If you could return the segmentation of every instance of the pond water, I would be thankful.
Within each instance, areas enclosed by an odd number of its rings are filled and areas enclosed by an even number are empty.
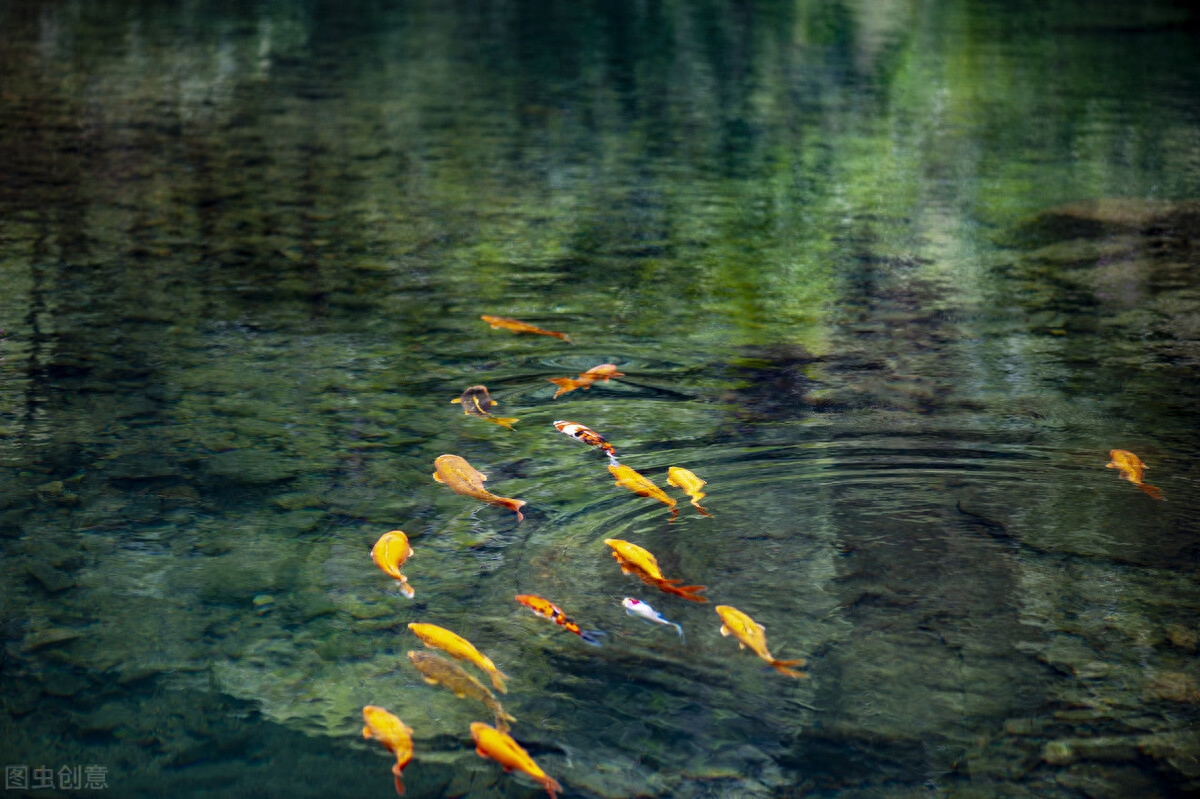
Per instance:
[[[25,768],[31,795],[76,795],[71,768],[111,796],[384,797],[394,794],[387,752],[361,735],[363,705],[382,704],[413,727],[417,754],[404,775],[410,797],[538,796],[540,787],[476,756],[467,730],[487,709],[423,682],[404,654],[421,647],[407,623],[437,623],[470,639],[507,674],[514,735],[572,797],[1138,797],[1200,795],[1200,16],[1175,3],[806,0],[747,2],[158,3],[77,1],[0,4],[0,609],[0,742],[12,795]],[[554,430],[562,418],[588,425],[679,502],[679,514],[615,485],[603,455]],[[621,573],[603,539],[627,539],[655,553],[666,576],[706,586],[710,604],[688,603]],[[779,674],[720,634],[715,604],[735,605],[764,626],[775,657],[808,659],[803,681]],[[526,500],[525,517],[454,493],[431,479],[435,457],[464,456],[499,494]],[[409,534],[411,601],[370,562],[371,544],[393,528]],[[514,603],[517,592],[543,595],[604,639],[596,648]],[[1139,454],[1162,502],[1105,468],[1114,447]],[[513,430],[465,414],[450,400],[484,383]],[[615,363],[624,376],[556,397],[548,380]],[[665,482],[669,465],[705,478],[707,519]],[[569,333],[572,341],[489,328],[486,313]],[[645,599],[687,634],[625,615],[622,597]]]

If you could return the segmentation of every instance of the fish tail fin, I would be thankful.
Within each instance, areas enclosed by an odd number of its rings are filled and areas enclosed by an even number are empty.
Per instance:
[[[397,795],[403,796],[405,793],[405,787],[401,778],[401,768],[399,763],[393,765],[392,770],[394,777],[394,785]]]
[[[404,596],[409,599],[411,599],[415,596],[415,592],[406,579],[401,580],[397,580],[398,591]]]
[[[580,638],[587,644],[598,647],[602,645],[602,639],[607,633],[600,630],[581,630],[579,633]]]
[[[563,790],[561,785],[555,780],[547,775],[543,779],[539,780],[551,799],[556,799],[557,792],[561,792]]]
[[[492,422],[505,427],[511,430],[513,429],[512,425],[520,420],[519,418],[507,417],[491,417]]]
[[[526,501],[508,498],[506,498],[503,504],[515,512],[520,523],[525,518],[520,509],[528,503]]]
[[[670,584],[666,581],[663,581],[658,584],[659,589],[663,591],[680,597],[687,600],[700,603],[707,603],[709,600],[705,597],[696,595],[701,591],[706,590],[706,586],[700,585],[681,586]]]
[[[556,332],[551,334],[568,343],[573,343],[567,334],[558,332]]]
[[[559,387],[553,398],[556,398],[561,395],[574,390],[579,387],[579,383],[575,379],[567,377],[549,378],[547,380]]]
[[[806,660],[802,659],[786,660],[774,659],[770,661],[770,665],[782,674],[798,678],[807,678],[808,674],[794,670],[788,667],[795,666],[802,666],[806,664]]]
[[[493,687],[502,694],[507,694],[506,686],[504,681],[510,678],[498,670],[494,670],[490,672],[490,676]]]
[[[686,644],[686,641],[683,629],[678,623],[673,623],[673,625],[677,630],[682,642]]]
[[[707,517],[712,518],[712,514],[702,507],[700,505],[695,499],[691,503],[702,515]]]
[[[1137,485],[1140,489],[1154,499],[1158,500],[1167,501],[1161,489],[1145,483]]]
[[[670,507],[670,514],[669,523],[673,523],[677,519],[678,515],[678,509],[673,503]]]

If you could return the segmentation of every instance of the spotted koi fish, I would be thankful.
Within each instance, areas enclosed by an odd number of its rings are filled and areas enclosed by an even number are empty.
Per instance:
[[[532,610],[535,614],[548,619],[563,627],[567,630],[580,636],[583,641],[594,646],[601,646],[599,636],[604,635],[602,631],[594,630],[588,631],[582,630],[576,622],[565,614],[558,606],[539,596],[522,594],[515,597],[516,601]]]
[[[518,422],[518,418],[494,416],[491,412],[492,408],[499,403],[490,397],[488,390],[485,385],[475,385],[467,388],[459,398],[451,400],[452,403],[461,403],[465,414],[474,416],[505,427],[511,430],[513,423]]]
[[[615,458],[615,448],[602,436],[584,425],[568,421],[560,420],[553,423],[557,430],[587,445],[597,447],[611,458]]]

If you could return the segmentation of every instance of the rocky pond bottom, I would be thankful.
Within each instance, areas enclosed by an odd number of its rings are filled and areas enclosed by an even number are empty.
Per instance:
[[[849,324],[835,356],[776,347],[745,350],[722,366],[725,387],[709,410],[693,414],[684,442],[656,430],[658,367],[627,365],[629,385],[595,386],[574,406],[517,387],[506,403],[536,439],[529,457],[494,456],[493,482],[529,500],[526,519],[455,496],[428,479],[436,444],[409,443],[382,421],[392,401],[368,380],[347,391],[382,418],[336,455],[347,464],[332,482],[318,464],[263,448],[247,432],[263,415],[233,415],[231,449],[206,456],[183,444],[154,453],[138,441],[73,474],[10,472],[5,521],[5,631],[2,733],[10,764],[100,766],[117,795],[322,796],[389,792],[386,757],[359,738],[363,704],[382,703],[415,728],[418,754],[404,775],[410,796],[532,795],[536,789],[474,756],[465,729],[485,711],[424,684],[403,655],[420,644],[404,627],[413,620],[438,623],[468,636],[512,678],[504,707],[519,719],[513,733],[571,796],[774,796],[1183,796],[1200,791],[1200,590],[1186,438],[1142,449],[1169,501],[1158,503],[1105,469],[1107,447],[1131,440],[1103,409],[1041,397],[973,397],[954,378],[965,350],[949,344],[934,353],[902,345],[884,357],[862,328]],[[808,658],[808,680],[785,679],[720,635],[712,609],[656,593],[615,568],[602,538],[636,539],[658,554],[666,569],[764,621],[776,656]],[[655,476],[676,462],[691,465],[709,481],[706,519],[684,503],[674,523],[661,505],[615,489],[601,456],[558,435],[548,421],[565,408],[598,417],[626,461]],[[897,336],[955,341],[964,323],[895,291],[886,310]],[[375,536],[404,526],[417,552],[405,567],[417,598],[404,600],[369,561]],[[521,590],[551,596],[586,626],[608,631],[604,646],[591,648],[511,602]],[[450,402],[438,424],[464,426],[463,450],[483,461],[507,432],[462,415]],[[624,615],[622,595],[641,595],[686,629],[687,640]],[[1097,246],[1080,241],[1015,250],[1012,269],[1022,270]],[[218,394],[213,414],[233,406]]]

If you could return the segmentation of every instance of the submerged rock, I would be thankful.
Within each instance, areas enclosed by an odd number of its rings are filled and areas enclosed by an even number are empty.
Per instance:
[[[251,449],[240,449],[217,454],[208,459],[203,466],[209,476],[225,480],[251,484],[266,484],[293,479],[300,471],[299,465],[292,459],[280,453]]]
[[[27,572],[33,577],[50,593],[56,593],[74,587],[76,583],[71,577],[64,572],[40,560],[27,562],[26,567]]]

